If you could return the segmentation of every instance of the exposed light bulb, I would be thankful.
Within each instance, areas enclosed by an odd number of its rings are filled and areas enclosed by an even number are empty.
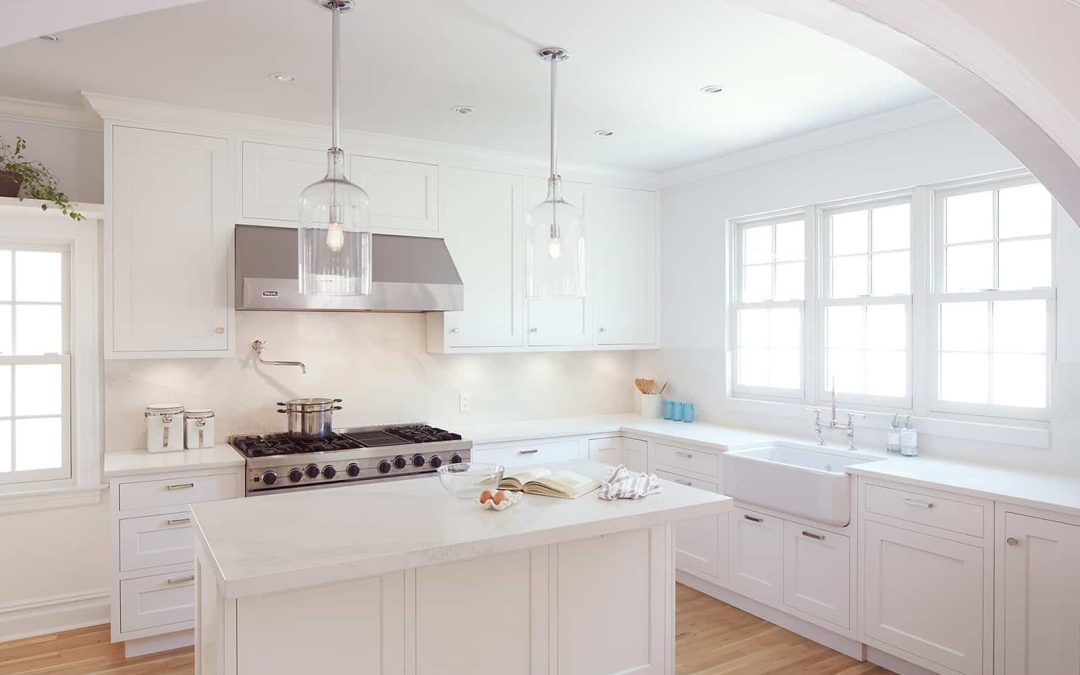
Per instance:
[[[556,236],[549,237],[548,248],[548,255],[551,259],[558,260],[561,256],[561,242],[560,237]]]
[[[335,253],[340,252],[344,246],[345,242],[345,234],[343,226],[340,222],[331,222],[327,231],[326,242],[329,249]]]

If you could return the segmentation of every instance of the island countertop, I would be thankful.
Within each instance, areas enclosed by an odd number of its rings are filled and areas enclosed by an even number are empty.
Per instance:
[[[663,480],[661,492],[642,499],[603,501],[594,492],[573,500],[527,495],[516,505],[502,513],[482,508],[472,500],[451,498],[434,475],[428,477],[194,504],[191,508],[197,538],[211,564],[204,572],[215,575],[223,596],[233,598],[312,586],[618,532],[726,512],[732,507],[731,498]],[[611,467],[581,460],[551,466],[601,478]]]

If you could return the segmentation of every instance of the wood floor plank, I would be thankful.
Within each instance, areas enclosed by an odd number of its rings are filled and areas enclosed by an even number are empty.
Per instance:
[[[891,672],[872,664],[859,662],[685,586],[677,585],[676,671],[678,675],[784,675],[796,673],[810,675],[881,675]],[[192,675],[194,671],[194,653],[192,647],[125,660],[122,645],[110,644],[109,625],[101,625],[0,644],[0,675]]]

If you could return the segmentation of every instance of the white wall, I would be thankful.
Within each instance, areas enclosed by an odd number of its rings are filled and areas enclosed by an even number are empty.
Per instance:
[[[965,118],[954,116],[925,124],[665,188],[662,194],[662,274],[663,350],[639,353],[636,366],[638,376],[670,381],[671,397],[695,402],[700,419],[809,435],[811,419],[738,413],[725,394],[724,309],[726,294],[724,260],[725,221],[729,218],[918,185],[930,184],[1020,167],[1016,159],[986,133]],[[922,438],[923,453],[994,463],[1080,469],[1080,424],[1076,411],[1080,402],[1080,358],[1074,345],[1080,327],[1073,318],[1080,309],[1080,277],[1075,270],[1075,260],[1080,259],[1080,231],[1070,221],[1059,226],[1059,361],[1054,370],[1052,449],[1036,449],[930,437]],[[868,445],[883,445],[883,434],[865,431],[858,435]]]
[[[104,198],[103,175],[103,135],[99,130],[54,126],[0,118],[0,139],[12,146],[19,135],[27,141],[26,157],[43,163],[57,177],[60,187],[72,201],[101,204]]]

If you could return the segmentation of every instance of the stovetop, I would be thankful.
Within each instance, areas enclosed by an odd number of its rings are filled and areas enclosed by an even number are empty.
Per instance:
[[[260,435],[242,435],[230,438],[230,444],[244,456],[250,458],[379,447],[387,447],[446,441],[461,440],[461,435],[424,424],[369,427],[343,430],[323,439],[298,439],[283,433]]]

